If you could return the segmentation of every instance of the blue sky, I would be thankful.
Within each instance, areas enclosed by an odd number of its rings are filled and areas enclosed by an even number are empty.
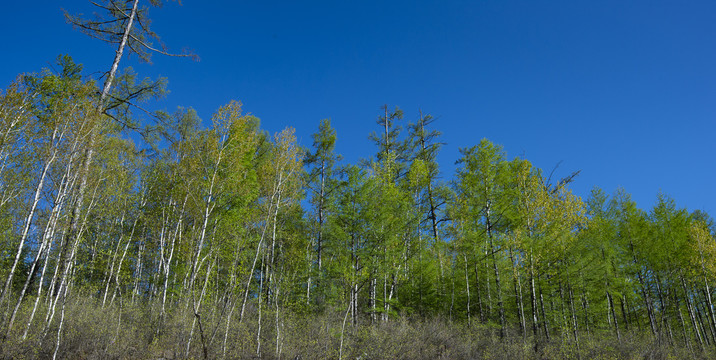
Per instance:
[[[177,106],[194,107],[207,124],[214,110],[233,99],[243,101],[245,111],[262,118],[262,127],[272,132],[293,125],[302,145],[308,146],[321,118],[330,118],[338,133],[337,149],[350,163],[377,151],[368,139],[383,104],[404,109],[406,123],[417,118],[419,109],[438,118],[435,124],[447,144],[439,157],[445,181],[452,176],[460,148],[475,145],[484,137],[503,145],[509,157],[523,156],[548,172],[561,161],[556,177],[583,170],[571,188],[585,198],[594,185],[611,192],[623,186],[643,209],[650,209],[660,189],[675,199],[678,206],[715,212],[716,134],[716,1],[289,1],[183,1],[182,7],[173,2],[149,10],[153,28],[171,49],[190,48],[202,58],[199,62],[155,55],[151,65],[137,62],[136,58],[125,59],[121,66],[133,66],[140,75],[168,77],[170,94],[150,107],[173,111]],[[36,72],[51,65],[58,54],[68,54],[84,65],[87,75],[108,70],[115,49],[75,31],[63,21],[61,6],[72,13],[92,13],[89,1],[15,1],[5,4],[5,19],[0,23],[4,56],[0,57],[0,88],[4,88],[21,72]]]

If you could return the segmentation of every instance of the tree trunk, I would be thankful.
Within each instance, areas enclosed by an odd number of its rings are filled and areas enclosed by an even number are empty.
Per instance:
[[[683,337],[683,339],[684,343],[689,350],[692,351],[691,345],[689,339],[687,332],[687,329],[679,303],[677,295],[673,293],[673,298],[679,318],[681,326]]]
[[[629,322],[626,310],[625,309],[625,295],[622,295],[621,299],[620,300],[620,306],[624,324],[625,324],[625,328],[628,333],[629,331]]]
[[[486,204],[486,228],[488,236],[491,255],[495,277],[496,294],[497,294],[500,325],[500,337],[503,338],[506,336],[506,322],[501,289],[499,269],[497,263],[495,254],[497,251],[493,243],[492,226],[490,214],[491,210],[491,202],[489,199]]]
[[[711,297],[711,293],[708,282],[704,276],[704,287],[702,290],[706,303],[705,305],[707,309],[709,319],[712,338],[713,338],[716,343],[716,318],[714,313],[714,309]]]
[[[541,283],[539,285],[539,298],[542,315],[542,322],[543,328],[545,335],[545,337],[548,341],[550,338],[550,336],[548,324],[546,313],[545,311],[544,300]],[[539,282],[539,277],[538,280]]]
[[[475,284],[475,297],[477,300],[478,309],[479,313],[479,319],[481,322],[485,322],[487,318],[486,311],[484,308],[480,288],[481,290],[480,282],[479,269],[479,265],[477,259],[474,263],[474,270],[476,283]]]
[[[614,326],[615,332],[619,341],[621,341],[621,336],[619,327],[618,320],[615,310],[614,302],[611,294],[608,289],[606,292],[608,303],[608,305],[611,316],[614,320]]]
[[[124,250],[117,266],[117,270],[115,273],[115,286],[110,304],[110,307],[113,302],[116,296],[119,291],[120,283],[120,277],[122,266],[128,250],[129,246],[131,245],[138,218],[135,220],[131,230],[130,235],[126,244],[125,245]]]
[[[517,313],[517,317],[520,323],[520,331],[522,335],[524,341],[526,341],[527,332],[526,327],[526,323],[524,315],[523,299],[521,286],[519,274],[517,269],[512,247],[508,247],[509,257],[512,269],[513,275],[513,284],[515,296],[516,308]]]
[[[119,230],[120,236],[118,240],[114,250],[110,255],[111,260],[107,266],[109,268],[106,272],[104,283],[105,285],[105,289],[103,293],[103,297],[102,301],[101,308],[104,308],[109,290],[110,284],[114,274],[114,269],[116,265],[116,259],[124,237],[123,227],[125,219],[126,211],[124,211],[121,216],[117,224]]]
[[[580,349],[580,345],[579,341],[578,330],[577,315],[575,310],[574,301],[573,291],[570,285],[568,283],[568,291],[570,307],[571,312],[572,324],[572,330],[578,354],[581,354]]]
[[[644,299],[650,326],[653,336],[657,337],[657,330],[655,316],[653,307],[650,295],[650,292],[646,285],[640,272],[638,272],[638,279],[640,283],[643,297]]]
[[[370,309],[370,314],[371,324],[375,324],[377,321],[377,308],[376,301],[377,293],[376,295],[377,289],[377,280],[374,275],[369,279],[370,286],[368,290],[368,294],[369,298],[368,300]]]
[[[164,281],[162,295],[162,306],[160,316],[161,321],[163,321],[166,311],[167,294],[169,286],[169,278],[171,271],[171,264],[175,251],[177,239],[180,239],[182,235],[182,231],[185,208],[189,195],[187,194],[183,202],[181,209],[178,214],[175,228],[171,235],[171,241],[170,248],[167,250],[169,253],[166,260],[164,260],[164,248],[160,254],[163,263]],[[170,198],[170,208],[172,203]]]
[[[56,222],[65,197],[63,186],[65,184],[66,176],[60,182],[57,199],[58,201],[51,211],[45,230],[45,234],[37,251],[37,253],[31,265],[27,278],[19,295],[7,326],[7,330],[3,337],[3,341],[9,335],[22,302],[32,280],[40,260],[47,247],[51,246],[52,237],[46,236],[51,227],[53,235]],[[3,293],[2,298],[6,296],[23,247],[24,242],[27,240],[29,229],[34,217],[47,174],[51,165],[56,157],[57,149],[53,146],[59,140],[57,136],[58,127],[55,127],[52,137],[52,146],[50,159],[46,163],[36,189],[35,196],[24,227],[16,257],[7,279]],[[0,305],[4,301],[0,297]],[[60,134],[59,138],[64,137]],[[49,257],[49,251],[47,253]]]
[[[582,298],[582,305],[584,313],[584,319],[585,329],[588,336],[591,336],[590,324],[589,315],[589,301],[586,293],[585,292],[584,288],[583,287],[581,296]]]
[[[660,277],[657,273],[656,280],[657,292],[659,299],[661,312],[662,324],[664,324],[667,330],[669,345],[673,344],[673,335],[668,314],[668,310],[669,308],[665,302],[665,297],[661,289],[661,282]]]
[[[246,284],[239,319],[240,324],[243,320],[245,312],[245,308],[250,290],[250,286],[259,256],[260,256],[262,247],[270,221],[273,206],[277,206],[278,200],[275,204],[274,201],[278,194],[276,188],[274,188],[274,192],[272,193],[266,214],[266,218],[263,229],[256,248],[256,252],[252,264],[251,268],[248,274],[248,278]]]
[[[468,275],[468,268],[467,257],[464,253],[463,255],[465,263],[465,278],[466,284],[467,304],[466,313],[467,311],[468,328],[471,324],[471,315],[470,304],[471,306],[470,288],[469,283],[470,283]]]
[[[694,337],[695,337],[699,345],[702,350],[704,349],[703,344],[703,340],[698,326],[694,309],[690,300],[689,293],[687,288],[686,283],[683,277],[683,274],[681,274],[680,278],[684,292],[684,297],[689,315],[692,325],[694,333]]]
[[[3,304],[11,286],[14,274],[19,263],[25,242],[28,236],[29,230],[33,221],[35,214],[42,192],[47,174],[56,157],[56,150],[51,149],[51,154],[49,158],[45,163],[40,178],[36,187],[34,197],[26,218],[18,247],[13,263],[11,267],[2,292],[0,296],[0,306]],[[58,128],[56,126],[52,135],[52,141],[53,145],[57,139]],[[14,314],[13,314],[11,322],[14,321]],[[21,297],[24,295],[25,288]]]
[[[539,336],[539,327],[538,310],[536,293],[535,278],[534,270],[533,257],[532,253],[530,253],[530,290],[531,303],[532,317],[532,327],[535,344],[537,344]]]

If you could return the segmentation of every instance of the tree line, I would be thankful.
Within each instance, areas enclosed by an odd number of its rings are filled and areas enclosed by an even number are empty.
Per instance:
[[[314,318],[326,313],[338,314],[338,357],[343,357],[345,333],[358,326],[386,324],[403,317],[419,319],[439,318],[473,327],[488,327],[498,338],[519,338],[536,349],[556,337],[578,349],[585,338],[643,333],[665,346],[681,346],[696,354],[711,351],[716,344],[716,321],[712,295],[716,281],[716,225],[707,213],[680,208],[666,194],[659,194],[652,210],[641,210],[624,189],[608,194],[596,187],[584,201],[568,189],[574,176],[555,181],[523,158],[509,159],[502,147],[484,139],[474,146],[461,149],[456,173],[444,181],[436,158],[443,144],[433,116],[423,114],[409,122],[398,107],[383,106],[371,138],[376,149],[358,164],[345,164],[335,150],[338,135],[328,119],[321,120],[310,147],[300,147],[291,127],[272,135],[261,129],[258,117],[244,114],[240,102],[233,101],[217,110],[207,128],[192,108],[154,114],[154,122],[141,121],[135,105],[163,94],[165,80],[140,79],[131,69],[117,71],[125,50],[146,59],[156,49],[148,41],[156,40],[138,0],[100,2],[106,18],[89,20],[66,15],[81,30],[118,46],[114,59],[102,83],[82,77],[82,68],[68,56],[59,56],[57,70],[21,75],[0,94],[0,297],[2,342],[49,346],[52,357],[61,355],[69,305],[88,298],[92,306],[105,312],[119,335],[125,308],[147,309],[141,325],[148,330],[148,344],[177,333],[173,346],[177,354],[210,357],[226,356],[235,338],[242,335],[255,355],[280,357],[287,332],[285,323],[295,316]]]

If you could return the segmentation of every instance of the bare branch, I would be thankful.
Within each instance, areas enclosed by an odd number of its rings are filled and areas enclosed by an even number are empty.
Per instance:
[[[177,54],[169,53],[165,51],[157,49],[139,39],[135,36],[130,34],[130,37],[135,41],[142,45],[144,47],[152,51],[159,53],[163,55],[175,57],[189,57],[196,61],[198,60],[198,56],[195,54]]]

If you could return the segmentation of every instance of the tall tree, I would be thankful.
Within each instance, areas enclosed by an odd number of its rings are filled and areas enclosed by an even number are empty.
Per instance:
[[[158,41],[158,37],[149,27],[150,22],[146,15],[147,8],[139,6],[139,0],[118,1],[114,0],[107,0],[100,3],[92,3],[101,11],[102,15],[96,15],[91,21],[65,13],[67,21],[88,35],[118,46],[113,60],[103,84],[101,93],[96,103],[96,112],[89,116],[99,116],[107,110],[119,65],[126,49],[139,56],[141,60],[149,61],[151,52],[158,52],[169,55],[164,46],[160,49],[153,47],[150,40]],[[98,128],[90,128],[89,140],[84,151],[82,169],[82,175],[77,186],[77,195],[72,212],[70,230],[67,235],[69,240],[78,238],[78,224],[79,214],[84,204],[84,199],[87,187],[88,172],[93,159]],[[155,7],[162,3],[158,0],[151,2]],[[190,54],[181,54],[181,56],[194,56]]]
[[[322,291],[320,282],[323,276],[323,269],[326,229],[327,208],[333,203],[330,198],[334,195],[336,181],[334,173],[336,164],[342,157],[335,152],[336,133],[328,118],[320,121],[318,133],[313,134],[313,152],[307,152],[304,162],[309,167],[307,185],[311,202],[315,212],[313,222],[313,232],[315,238],[316,272],[317,290]],[[310,276],[307,286],[307,298],[310,302],[311,278]]]
[[[506,335],[505,307],[503,301],[502,287],[498,257],[502,247],[498,242],[497,232],[504,207],[502,203],[504,196],[506,177],[508,173],[504,154],[501,148],[484,139],[479,145],[468,149],[461,149],[462,158],[458,162],[463,165],[458,171],[456,184],[458,197],[464,200],[461,207],[455,210],[455,216],[468,217],[464,222],[464,226],[472,227],[479,238],[485,239],[485,254],[492,262],[492,270],[494,271],[495,291],[497,297],[498,317],[501,329],[501,338]]]
[[[445,221],[444,207],[446,200],[446,188],[438,183],[439,169],[437,158],[438,153],[443,143],[439,142],[440,132],[431,128],[435,119],[430,115],[424,115],[421,110],[418,121],[409,125],[409,145],[415,149],[413,157],[408,174],[408,182],[409,192],[414,194],[414,201],[420,217],[417,223],[417,265],[415,269],[418,275],[412,279],[419,281],[416,288],[419,311],[422,314],[427,293],[435,291],[437,295],[442,296],[446,295],[445,282],[445,249],[438,226]],[[439,272],[434,276],[429,276],[436,262]],[[423,235],[426,229],[428,234]],[[428,278],[434,279],[431,283]]]

